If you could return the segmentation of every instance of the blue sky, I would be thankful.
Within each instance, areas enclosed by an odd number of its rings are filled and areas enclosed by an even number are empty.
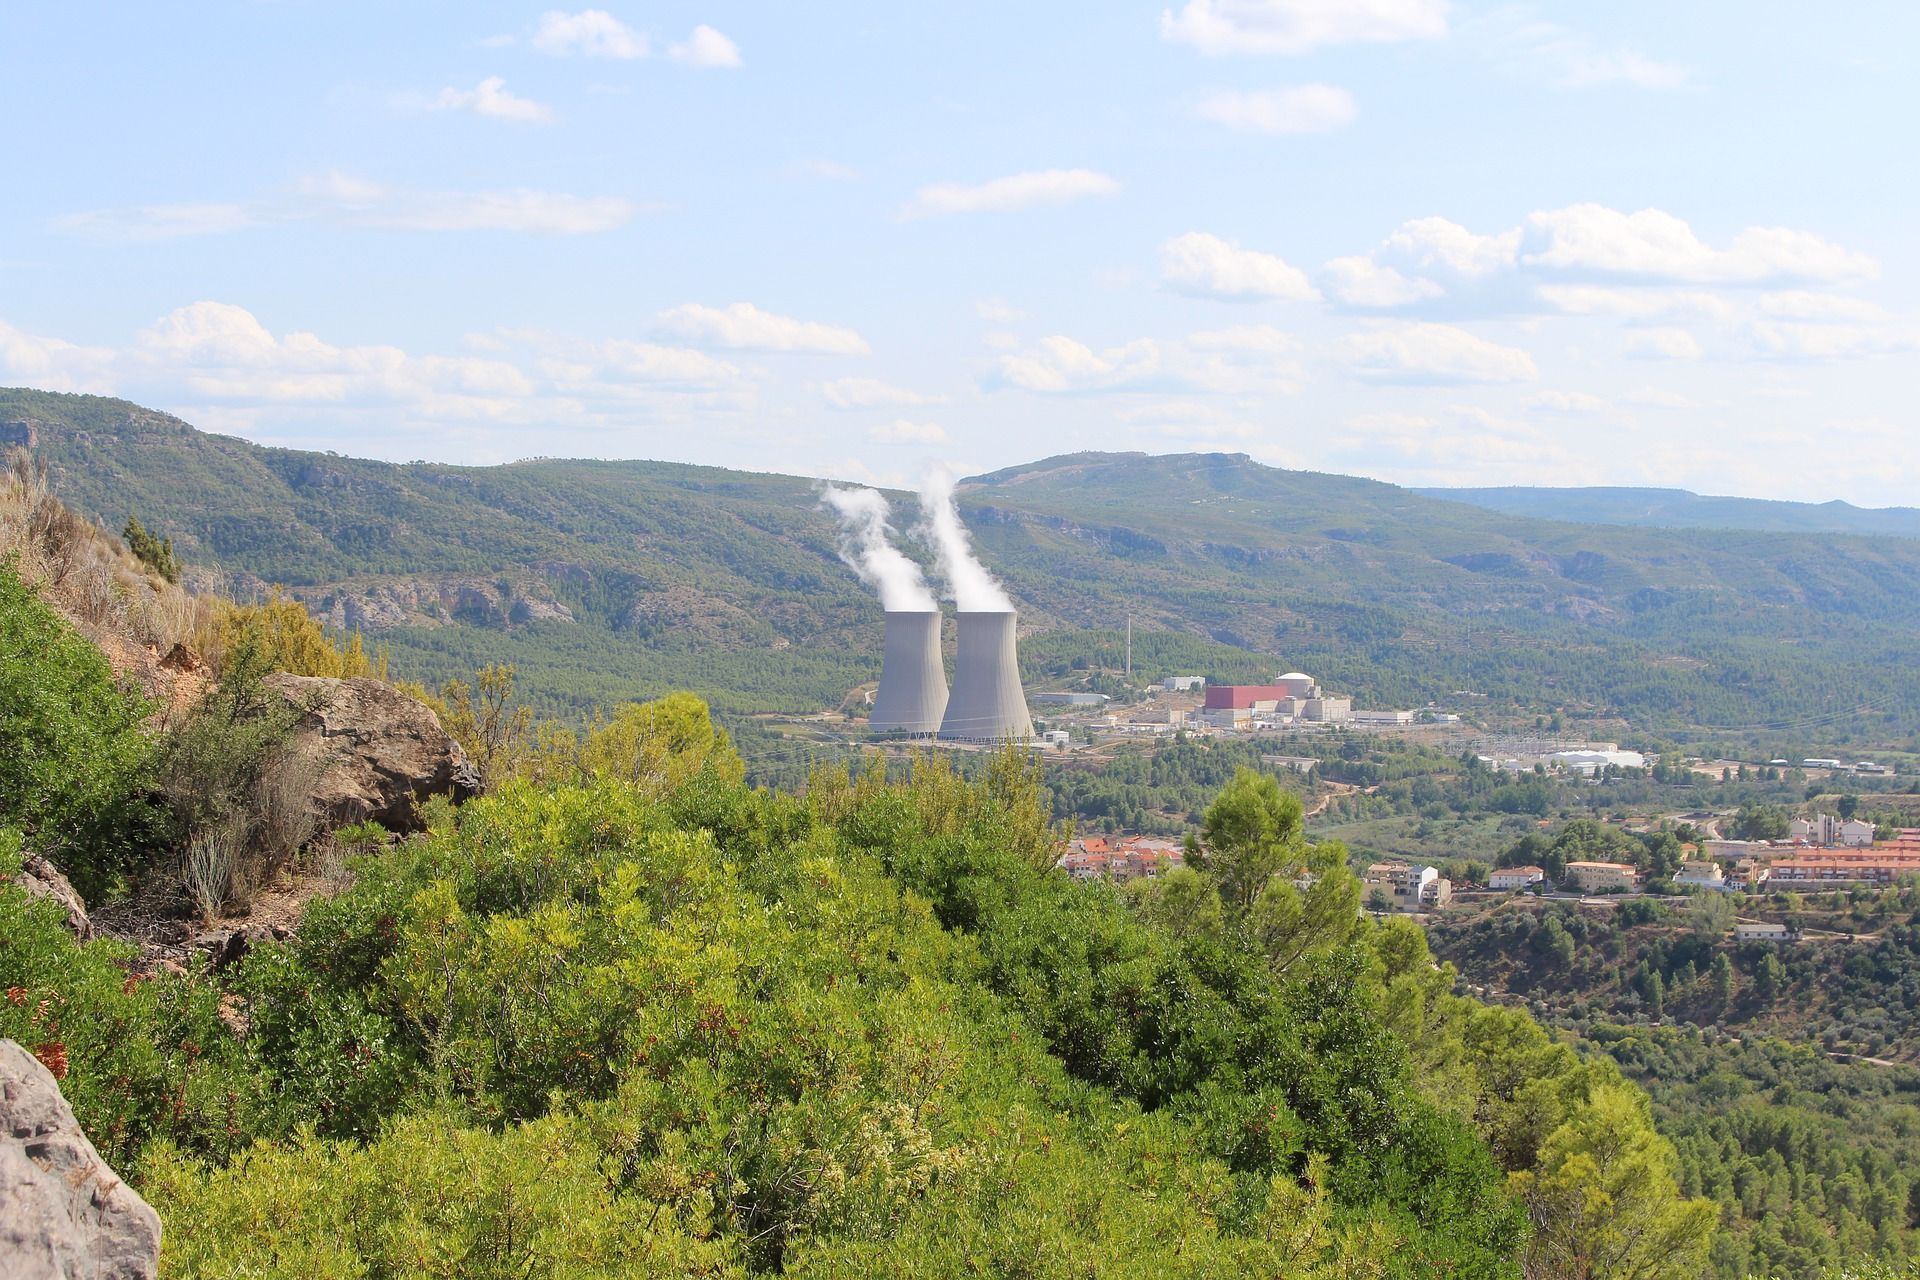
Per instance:
[[[173,6],[20,0],[0,8],[0,383],[115,393],[257,441],[397,459],[489,462],[543,454],[662,458],[911,484],[936,460],[974,471],[1079,449],[1232,449],[1272,463],[1422,484],[1673,484],[1706,491],[1881,505],[1920,502],[1920,267],[1913,127],[1920,114],[1920,9],[1894,4],[1653,3],[1485,5],[1427,0],[1175,0],[1174,4],[615,4],[602,10],[474,3],[215,2]]]

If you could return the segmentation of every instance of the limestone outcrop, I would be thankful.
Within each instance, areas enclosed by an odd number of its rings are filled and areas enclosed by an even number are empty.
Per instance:
[[[303,711],[296,735],[319,763],[320,777],[313,794],[330,827],[372,819],[393,831],[406,832],[421,828],[420,803],[437,794],[461,801],[477,794],[480,778],[458,743],[443,730],[431,708],[384,682],[368,678],[326,678],[277,673],[266,678],[267,688]]]
[[[79,1126],[52,1073],[35,1056],[11,1040],[0,1040],[0,1274],[12,1280],[151,1280],[157,1273],[161,1227],[157,1213],[109,1168]]]

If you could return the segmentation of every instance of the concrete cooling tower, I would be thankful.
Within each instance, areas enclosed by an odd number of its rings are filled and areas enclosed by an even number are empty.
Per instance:
[[[885,642],[882,677],[870,713],[869,728],[872,733],[930,737],[939,730],[949,699],[941,651],[941,614],[936,611],[889,611],[885,613]]]
[[[1015,641],[1015,612],[958,612],[958,642],[955,679],[938,736],[949,741],[996,743],[1012,740],[1024,742],[1033,739],[1032,724],[1020,682]]]

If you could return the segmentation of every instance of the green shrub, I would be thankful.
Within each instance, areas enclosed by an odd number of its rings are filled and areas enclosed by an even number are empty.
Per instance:
[[[254,1132],[273,1131],[273,1101],[265,1082],[246,1070],[238,1043],[220,1018],[221,992],[202,976],[161,974],[151,979],[132,978],[125,966],[137,952],[131,946],[104,940],[78,944],[66,929],[62,909],[45,900],[32,900],[12,884],[0,884],[0,1034],[67,1064],[62,1087],[85,1131],[111,1165],[127,1169],[146,1143],[163,1136],[186,1149],[221,1154],[244,1146]],[[19,837],[0,831],[0,876],[11,876],[19,870]]]
[[[141,726],[149,708],[142,698],[118,682],[105,657],[26,586],[7,563],[0,563],[0,745],[0,821],[19,830],[34,849],[56,861],[90,900],[109,893],[166,838],[164,815],[141,797],[149,777],[151,746]]]

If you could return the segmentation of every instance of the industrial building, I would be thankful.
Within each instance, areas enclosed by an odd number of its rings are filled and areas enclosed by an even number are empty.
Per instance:
[[[937,611],[889,611],[885,613],[885,633],[882,677],[869,716],[869,730],[876,734],[931,738],[940,729],[949,699],[940,640],[941,616]]]

